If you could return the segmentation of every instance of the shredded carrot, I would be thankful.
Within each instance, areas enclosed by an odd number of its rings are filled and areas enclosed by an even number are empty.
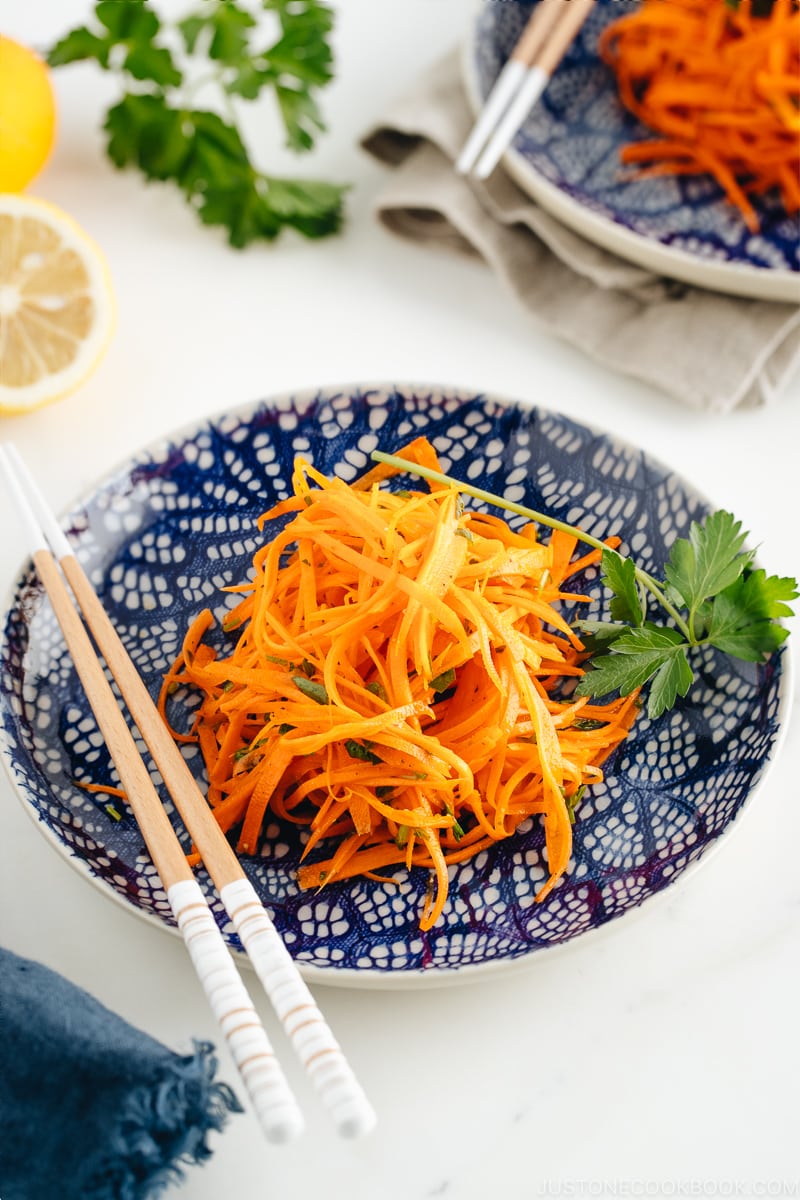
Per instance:
[[[760,222],[750,197],[775,189],[787,214],[800,210],[800,6],[797,0],[774,0],[768,16],[755,15],[750,0],[731,5],[729,0],[643,0],[640,7],[606,27],[599,43],[600,54],[616,73],[622,103],[660,138],[630,143],[620,154],[625,164],[640,165],[639,174],[712,174],[754,233]]]
[[[575,559],[575,537],[557,531],[543,544],[532,522],[516,531],[498,517],[466,510],[456,488],[396,492],[381,485],[392,473],[382,466],[352,485],[324,476],[299,457],[293,475],[293,495],[262,516],[260,528],[290,518],[254,555],[252,582],[229,589],[241,597],[223,624],[237,640],[231,651],[216,655],[205,641],[211,614],[202,611],[187,632],[180,657],[165,678],[161,701],[165,713],[176,683],[200,690],[191,737],[200,747],[211,783],[209,801],[224,831],[239,827],[238,851],[255,855],[267,815],[300,825],[306,838],[298,882],[306,889],[359,875],[374,878],[388,866],[427,867],[433,874],[419,924],[427,930],[440,918],[448,895],[448,868],[509,837],[529,818],[543,820],[549,875],[537,896],[542,900],[569,867],[574,810],[585,787],[602,779],[600,765],[626,736],[638,710],[635,695],[600,704],[570,694],[587,652],[557,607],[564,601],[587,600],[564,585],[570,575],[599,561],[599,550]],[[418,441],[402,453],[439,468],[431,445]]]
[[[127,793],[119,787],[110,785],[88,783],[90,782],[74,781],[76,787],[91,793],[107,795],[122,799],[123,801],[127,801]]]
[[[74,780],[75,786],[90,793],[105,795],[118,798],[127,804],[128,798],[127,793],[121,788],[115,786],[96,784]],[[114,820],[118,821],[122,819],[122,815],[114,805],[110,801],[104,806],[105,810]]]

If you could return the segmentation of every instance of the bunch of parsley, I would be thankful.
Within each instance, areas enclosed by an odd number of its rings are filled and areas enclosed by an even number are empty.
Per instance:
[[[346,187],[312,180],[278,178],[258,170],[252,163],[236,121],[235,100],[255,100],[266,88],[273,92],[284,125],[287,145],[296,152],[308,151],[324,125],[315,94],[334,76],[330,39],[334,14],[323,0],[260,0],[253,11],[235,0],[204,0],[175,25],[163,22],[148,0],[97,0],[91,24],[75,28],[53,46],[47,58],[52,67],[89,59],[121,77],[124,95],[106,113],[107,151],[116,167],[137,166],[149,180],[170,181],[177,185],[205,224],[225,227],[231,245],[240,248],[257,239],[273,239],[286,226],[314,239],[339,230]],[[194,105],[192,96],[214,86],[225,113]],[[264,43],[265,24],[271,24],[270,35]]]
[[[655,718],[675,704],[677,697],[686,695],[695,678],[690,659],[697,648],[708,646],[745,661],[760,662],[780,646],[789,631],[777,621],[792,614],[790,602],[798,597],[795,579],[768,575],[763,569],[753,568],[753,553],[743,549],[747,536],[731,513],[721,510],[711,513],[702,523],[692,522],[688,538],[676,538],[664,568],[664,581],[658,580],[615,551],[604,547],[602,554],[603,583],[611,590],[610,621],[579,621],[587,648],[593,651],[589,670],[579,683],[576,693],[597,697],[617,690],[624,695],[648,683],[648,714]],[[649,620],[648,602],[654,602],[669,616],[670,625]]]

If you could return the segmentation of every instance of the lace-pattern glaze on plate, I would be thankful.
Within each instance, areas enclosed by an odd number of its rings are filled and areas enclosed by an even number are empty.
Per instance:
[[[740,284],[731,283],[732,290],[742,291],[741,280],[749,277],[757,286],[770,287],[769,273],[780,272],[784,288],[793,286],[795,300],[800,294],[800,282],[784,272],[800,272],[800,218],[787,216],[777,196],[756,197],[753,202],[761,222],[761,231],[754,236],[711,176],[633,178],[631,170],[620,165],[619,152],[624,144],[654,137],[619,101],[614,73],[596,56],[600,32],[613,20],[637,6],[635,0],[599,0],[541,98],[529,114],[515,138],[509,163],[525,169],[518,181],[543,179],[580,209],[648,243],[679,255],[661,261],[663,272],[683,279],[680,257],[733,270]],[[467,65],[472,85],[484,99],[516,42],[533,7],[529,0],[488,0],[480,6]],[[708,286],[723,286],[724,273]],[[625,242],[612,247],[623,254]]]
[[[706,511],[706,502],[676,475],[625,443],[546,411],[439,389],[375,387],[303,393],[228,414],[147,450],[96,488],[66,519],[66,529],[133,659],[154,695],[193,614],[207,605],[220,617],[236,601],[219,589],[247,577],[258,538],[254,519],[275,500],[289,494],[293,456],[302,452],[323,472],[353,478],[367,466],[374,447],[396,450],[419,433],[431,438],[447,470],[604,535],[617,532],[647,570],[660,570],[673,540]],[[397,869],[395,885],[366,880],[348,881],[303,894],[294,880],[304,837],[268,819],[258,854],[242,862],[307,976],[329,983],[402,985],[411,981],[462,978],[576,938],[636,907],[684,873],[733,824],[770,758],[780,725],[783,695],[781,654],[762,667],[707,655],[691,696],[654,723],[642,715],[608,767],[606,783],[591,790],[580,808],[570,871],[543,905],[534,896],[546,876],[541,823],[532,819],[512,838],[451,869],[451,895],[442,921],[427,935],[417,929],[428,872]],[[125,804],[78,788],[75,781],[114,784],[116,776],[40,588],[27,570],[21,577],[3,626],[1,739],[4,758],[26,806],[44,831],[72,862],[143,914],[171,924],[168,902]],[[588,572],[585,588],[601,597],[596,572]],[[191,765],[203,777],[199,753],[188,750]]]

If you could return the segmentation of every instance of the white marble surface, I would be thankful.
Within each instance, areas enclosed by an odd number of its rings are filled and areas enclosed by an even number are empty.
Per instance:
[[[379,1111],[378,1131],[359,1145],[339,1142],[292,1062],[287,1066],[308,1112],[309,1134],[291,1149],[268,1148],[249,1114],[235,1117],[214,1143],[213,1159],[173,1192],[194,1200],[347,1197],[351,1200],[563,1196],[782,1196],[800,1193],[796,1124],[798,1067],[797,1004],[800,903],[799,710],[795,710],[779,760],[734,833],[694,876],[604,935],[480,983],[409,993],[316,988],[317,996]],[[112,170],[102,154],[98,124],[111,85],[89,66],[57,73],[61,131],[57,151],[33,191],[73,213],[108,254],[119,304],[117,336],[102,366],[78,395],[28,417],[0,419],[0,436],[15,439],[58,509],[133,449],[185,422],[280,389],[357,379],[455,382],[549,405],[617,432],[669,462],[750,527],[769,571],[800,575],[794,498],[800,428],[800,379],[775,407],[720,417],[693,413],[639,383],[619,378],[537,331],[479,262],[424,253],[384,234],[370,214],[384,172],[357,150],[358,135],[414,73],[460,39],[470,14],[464,0],[338,0],[338,78],[323,100],[331,128],[314,158],[314,172],[352,181],[347,228],[342,237],[313,245],[288,236],[276,245],[237,253],[196,222],[172,192]],[[0,943],[58,969],[138,1026],[181,1051],[196,1037],[220,1040],[181,943],[138,919],[85,882],[42,838],[3,776],[0,780]],[[90,8],[85,0],[0,1],[0,28],[30,43],[47,44]],[[24,549],[3,508],[0,579],[5,593],[20,566]],[[270,164],[283,164],[267,114],[253,129]],[[231,1063],[221,1049],[221,1076],[236,1083]],[[266,1001],[263,1018],[283,1046]]]

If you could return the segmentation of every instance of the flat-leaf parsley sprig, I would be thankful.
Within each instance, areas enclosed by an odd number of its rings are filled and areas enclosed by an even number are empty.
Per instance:
[[[341,226],[345,186],[313,180],[279,178],[257,169],[252,163],[237,122],[235,104],[238,99],[255,100],[266,88],[274,93],[290,150],[309,151],[324,124],[316,96],[334,75],[330,39],[334,13],[323,0],[260,0],[249,7],[237,0],[202,0],[176,24],[163,22],[148,0],[97,0],[92,23],[72,29],[49,50],[48,63],[54,67],[89,59],[122,78],[124,95],[106,113],[107,153],[117,168],[136,166],[148,179],[176,184],[205,224],[225,227],[231,244],[240,248],[257,239],[273,239],[288,225],[311,239],[336,232]],[[223,113],[195,104],[196,96],[213,87]],[[264,12],[275,27],[264,45]]]
[[[753,553],[744,548],[748,536],[734,516],[723,510],[712,512],[704,521],[691,523],[688,537],[675,539],[660,581],[629,558],[579,528],[439,472],[378,450],[371,455],[375,460],[451,487],[472,497],[523,516],[542,525],[561,530],[602,551],[602,581],[611,593],[609,621],[584,620],[575,622],[591,655],[586,673],[578,683],[576,694],[600,697],[616,691],[626,695],[648,683],[648,715],[658,717],[686,695],[695,677],[690,660],[693,651],[708,646],[747,661],[760,662],[783,643],[789,632],[779,619],[792,615],[790,604],[799,595],[795,578],[771,576],[753,565]],[[672,622],[660,625],[649,619],[649,609],[655,603]]]

